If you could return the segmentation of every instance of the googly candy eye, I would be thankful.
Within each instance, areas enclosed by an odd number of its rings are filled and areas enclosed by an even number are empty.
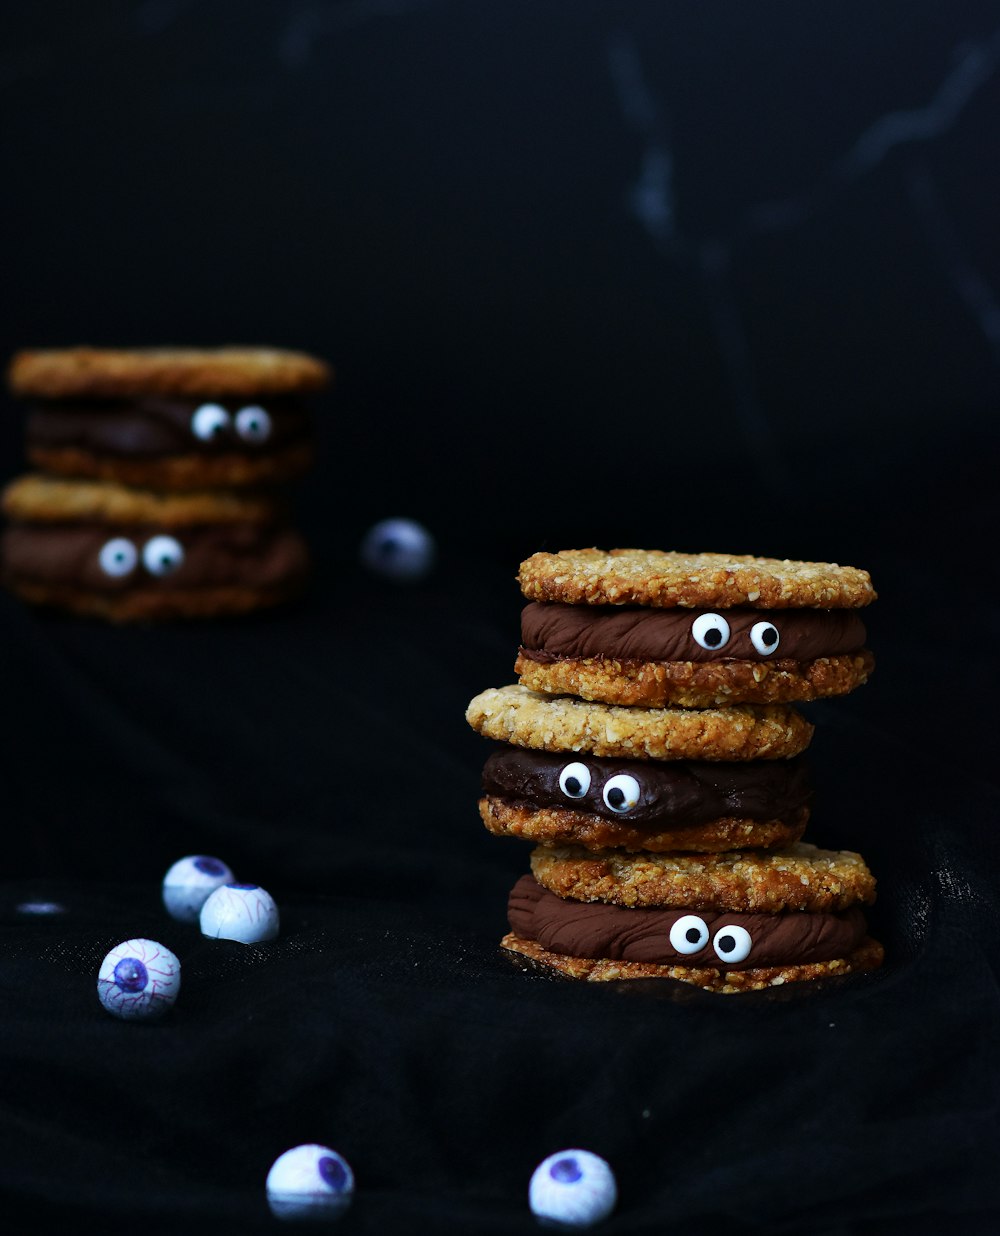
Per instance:
[[[669,940],[673,949],[680,954],[689,955],[699,951],[708,943],[710,933],[707,925],[702,918],[694,915],[684,915],[676,920],[669,932]]]
[[[691,628],[693,637],[700,646],[709,650],[719,650],[727,644],[730,638],[730,626],[726,619],[716,613],[706,613],[698,616],[694,621]]]
[[[749,932],[741,926],[732,925],[724,927],[717,931],[713,939],[713,947],[720,960],[729,964],[741,962],[749,956],[752,948],[752,939]]]
[[[617,774],[609,779],[606,783],[603,790],[603,799],[608,808],[617,813],[623,813],[632,809],[638,804],[641,791],[639,783],[635,777],[627,774]]]
[[[560,789],[568,798],[581,799],[588,793],[591,785],[591,774],[586,765],[580,762],[574,762],[565,766],[560,773],[559,782]]]
[[[235,425],[236,431],[240,438],[249,443],[263,443],[271,437],[272,425],[271,417],[263,407],[254,405],[241,408],[235,415]]]
[[[777,649],[780,641],[780,635],[775,625],[767,621],[759,621],[753,625],[750,631],[751,642],[756,650],[762,655],[769,655]]]
[[[587,1150],[569,1149],[549,1156],[535,1169],[529,1185],[529,1206],[535,1216],[544,1222],[580,1227],[589,1227],[607,1217],[613,1210],[617,1200],[617,1188],[613,1171],[605,1160]]]
[[[319,1144],[303,1144],[284,1152],[273,1164],[266,1179],[266,1193],[269,1206],[274,1216],[281,1219],[319,1219],[336,1217],[349,1206],[354,1190],[354,1176],[349,1164],[338,1152]]]
[[[222,885],[233,882],[235,878],[230,868],[220,859],[203,855],[191,855],[178,860],[170,867],[163,880],[162,895],[166,911],[176,920],[186,922],[197,922],[202,907],[210,894]]]
[[[144,545],[142,553],[143,563],[147,571],[156,576],[165,576],[174,572],[184,563],[184,549],[174,537],[162,535],[153,538]]]
[[[361,543],[360,556],[364,565],[375,574],[397,582],[406,582],[418,580],[429,573],[435,561],[435,542],[429,531],[416,521],[398,518],[379,521],[366,534]]]
[[[213,891],[204,902],[199,918],[202,935],[245,943],[255,943],[274,939],[279,933],[279,911],[272,897],[260,886],[253,884],[228,883]]]
[[[174,953],[157,942],[142,938],[123,941],[106,955],[100,967],[97,985],[99,999],[109,1013],[126,1020],[155,1019],[161,1017],[173,1006],[180,988],[180,962]]]
[[[208,403],[198,407],[192,416],[190,424],[192,433],[202,441],[214,441],[224,434],[231,424],[230,414],[219,404]]]
[[[136,546],[129,539],[122,537],[116,537],[105,543],[100,550],[98,559],[101,570],[109,576],[117,578],[123,577],[131,573],[136,567],[138,560],[138,552]]]

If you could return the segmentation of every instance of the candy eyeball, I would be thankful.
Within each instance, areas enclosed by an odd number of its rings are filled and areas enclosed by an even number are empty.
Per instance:
[[[105,543],[100,550],[98,559],[101,570],[109,576],[117,578],[126,576],[134,570],[138,562],[138,550],[131,540],[123,537],[116,537]]]
[[[692,635],[698,645],[709,650],[718,650],[722,648],[730,641],[730,627],[728,621],[718,613],[706,613],[698,616],[692,624]]]
[[[266,1193],[269,1206],[274,1216],[283,1219],[323,1219],[336,1217],[349,1207],[354,1189],[353,1172],[346,1160],[334,1150],[319,1144],[304,1144],[283,1152],[270,1168],[266,1182]]]
[[[272,897],[259,885],[232,883],[222,885],[210,894],[201,908],[199,919],[201,933],[208,937],[231,940],[243,943],[257,943],[275,939],[279,932],[279,911]]]
[[[700,951],[709,941],[709,928],[703,919],[695,915],[683,915],[675,921],[669,932],[669,940],[672,947],[675,951],[683,955],[688,955]]]
[[[591,774],[586,765],[580,762],[572,762],[563,768],[559,777],[559,785],[562,792],[568,797],[574,799],[582,799],[588,792],[591,785]]]
[[[749,956],[752,948],[752,939],[749,932],[741,926],[734,925],[721,928],[717,931],[713,939],[713,947],[720,961],[731,964],[741,962]]]
[[[143,563],[148,572],[157,576],[165,576],[174,572],[184,563],[184,550],[176,538],[166,535],[160,535],[154,537],[144,545],[142,553]]]
[[[99,971],[97,986],[99,999],[106,1010],[117,1017],[128,1020],[154,1020],[166,1014],[176,1001],[181,981],[180,962],[174,953],[155,941],[138,938],[121,942],[105,956]]]
[[[374,573],[396,582],[411,582],[426,576],[432,568],[436,552],[433,538],[427,529],[417,522],[407,519],[395,518],[378,522],[367,532],[361,543],[360,556],[364,565]]]
[[[272,419],[264,408],[255,405],[241,408],[236,414],[235,421],[236,432],[241,439],[250,443],[264,443],[270,438],[272,430]]]
[[[609,809],[617,813],[625,813],[638,805],[641,793],[641,789],[638,780],[629,774],[617,774],[609,779],[606,783],[603,790],[603,798],[606,805]]]
[[[617,1198],[617,1189],[614,1174],[606,1161],[586,1150],[572,1149],[559,1152],[548,1157],[536,1169],[529,1184],[529,1205],[535,1216],[544,1221],[567,1226],[588,1227],[606,1218],[613,1211]]]
[[[752,626],[750,633],[751,642],[758,653],[762,655],[769,655],[776,651],[780,641],[779,632],[773,623],[766,621],[759,621]]]
[[[190,425],[192,433],[202,441],[213,441],[223,436],[230,425],[230,415],[220,404],[207,403],[197,408],[192,417]]]
[[[193,922],[198,920],[200,912],[209,895],[222,885],[234,882],[233,872],[222,860],[206,855],[191,855],[178,860],[170,868],[163,879],[162,896],[166,910],[176,921]]]

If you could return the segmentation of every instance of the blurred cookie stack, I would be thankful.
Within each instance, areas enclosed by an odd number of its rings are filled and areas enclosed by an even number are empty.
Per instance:
[[[591,549],[536,554],[520,565],[519,582],[529,603],[522,613],[522,641],[515,667],[520,684],[487,690],[471,701],[466,718],[477,732],[500,743],[485,765],[480,812],[490,832],[535,841],[530,874],[521,878],[510,895],[504,948],[570,977],[594,980],[669,977],[726,993],[877,968],[884,950],[868,934],[861,906],[874,900],[874,880],[858,853],[819,849],[800,840],[808,822],[811,790],[802,756],[814,729],[791,704],[846,693],[865,682],[874,664],[858,611],[876,597],[868,574],[852,567],[741,556]]]
[[[288,517],[282,486],[312,466],[313,446],[305,399],[329,385],[332,374],[326,363],[300,353],[261,348],[116,350],[78,348],[23,352],[15,356],[8,371],[9,390],[28,405],[25,451],[37,471],[15,479],[4,491],[3,580],[21,599],[119,622],[235,614],[278,603],[298,593],[309,567],[305,545]]]

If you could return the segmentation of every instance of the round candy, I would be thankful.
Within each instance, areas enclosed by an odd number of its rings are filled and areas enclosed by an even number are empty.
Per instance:
[[[320,1219],[336,1217],[349,1207],[354,1188],[353,1172],[344,1158],[335,1151],[319,1144],[304,1144],[286,1151],[274,1162],[267,1176],[266,1187],[267,1200],[273,1215],[283,1219]]]
[[[279,931],[279,912],[274,900],[263,888],[254,884],[228,883],[214,890],[205,901],[200,913],[200,928],[203,935],[246,943],[262,942],[275,938]]]
[[[100,967],[97,986],[99,999],[109,1013],[124,1019],[155,1019],[161,1017],[173,1006],[180,988],[180,962],[175,954],[158,942],[140,938],[123,941],[107,954]]]
[[[233,882],[235,877],[228,865],[218,858],[202,855],[191,855],[180,859],[171,866],[163,880],[162,893],[165,909],[175,919],[185,922],[197,921],[204,902],[213,891],[224,884]]]
[[[414,581],[428,574],[435,561],[435,545],[431,534],[420,524],[409,519],[393,518],[376,523],[363,538],[360,551],[362,562],[375,573],[397,582]]]
[[[529,1184],[529,1204],[533,1213],[541,1220],[567,1226],[588,1227],[606,1218],[614,1208],[617,1198],[617,1188],[613,1172],[606,1161],[586,1150],[570,1149],[549,1156],[536,1169]]]

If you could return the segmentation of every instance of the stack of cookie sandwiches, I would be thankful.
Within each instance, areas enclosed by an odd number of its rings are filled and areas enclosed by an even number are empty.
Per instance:
[[[7,376],[11,391],[27,403],[26,452],[37,471],[13,480],[4,493],[3,579],[21,599],[119,622],[240,613],[283,601],[299,591],[307,571],[307,549],[288,515],[282,487],[313,464],[313,443],[305,400],[328,385],[332,374],[326,363],[300,353],[261,348],[112,350],[78,348],[24,352],[14,357]]]
[[[865,682],[874,665],[859,612],[876,597],[867,572],[839,565],[713,554],[589,549],[536,554],[520,565],[519,581],[525,597],[516,684],[484,691],[472,700],[466,717],[476,731],[499,743],[484,767],[480,814],[491,833],[535,841],[530,868],[510,893],[504,948],[570,977],[594,980],[668,977],[722,993],[748,990],[876,968],[883,948],[868,936],[862,907],[875,899],[875,881],[858,853],[820,849],[803,841],[812,794],[803,755],[814,729],[792,704],[846,693]]]

